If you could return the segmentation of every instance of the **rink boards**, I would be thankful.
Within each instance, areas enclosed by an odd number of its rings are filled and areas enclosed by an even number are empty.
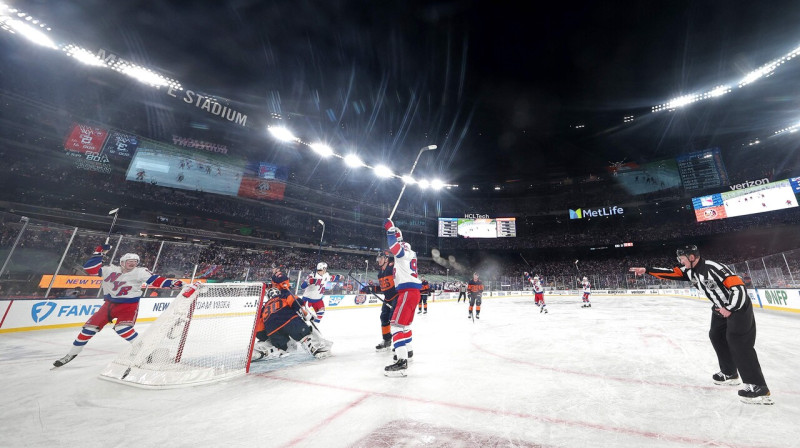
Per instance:
[[[82,299],[0,299],[0,333],[27,331],[81,326],[103,303],[102,299],[94,298]],[[753,289],[748,292],[754,307],[800,314],[800,289]],[[609,296],[645,296],[660,295],[708,300],[699,296],[697,289],[686,289],[595,290],[590,294],[593,299]],[[382,305],[376,296],[364,294],[355,295],[325,295],[324,301],[327,310],[375,307]],[[172,298],[143,298],[140,303],[138,322],[148,322],[154,320],[171,304]],[[533,297],[531,291],[492,291],[484,292],[483,299],[522,297]],[[225,314],[239,311],[230,308],[230,303],[221,298],[205,305],[211,311]],[[573,290],[547,290],[544,296],[573,296],[579,299],[583,290]],[[430,302],[457,300],[459,292],[442,292],[429,297]]]

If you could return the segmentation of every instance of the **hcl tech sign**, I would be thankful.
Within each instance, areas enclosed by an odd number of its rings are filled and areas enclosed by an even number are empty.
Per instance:
[[[624,213],[624,209],[617,206],[611,207],[606,207],[599,209],[579,209],[574,210],[570,209],[569,210],[570,219],[581,219],[585,217],[600,217],[605,216],[620,215]]]

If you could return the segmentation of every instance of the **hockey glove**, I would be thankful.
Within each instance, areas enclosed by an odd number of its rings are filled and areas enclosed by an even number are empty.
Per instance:
[[[384,227],[387,232],[394,232],[396,229],[392,220],[387,218],[384,222]]]
[[[313,309],[304,306],[302,309],[302,316],[305,321],[310,322],[316,317],[316,314]]]
[[[107,244],[102,244],[104,245],[98,245],[94,250],[94,251],[93,255],[103,255],[107,252],[113,247]]]
[[[180,280],[174,280],[171,287],[174,289],[179,289],[183,287],[184,285],[182,281]]]

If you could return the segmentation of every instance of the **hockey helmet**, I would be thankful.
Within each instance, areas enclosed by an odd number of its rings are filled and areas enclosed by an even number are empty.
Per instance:
[[[676,252],[677,257],[693,255],[699,258],[699,251],[696,245],[687,245],[677,249]]]
[[[586,282],[587,280],[588,282],[588,278],[584,276],[582,279],[582,281]]]
[[[538,275],[535,275],[533,278],[534,281],[539,281],[540,279]]]
[[[137,254],[131,253],[127,253],[123,255],[122,255],[120,259],[120,264],[125,263],[125,262],[130,260],[134,260],[138,263],[140,262],[140,258]]]
[[[328,266],[327,263],[323,262],[319,262],[316,267],[317,272],[318,271],[327,270]]]
[[[276,288],[269,288],[266,293],[268,298],[270,299],[281,296],[280,295],[280,290]]]

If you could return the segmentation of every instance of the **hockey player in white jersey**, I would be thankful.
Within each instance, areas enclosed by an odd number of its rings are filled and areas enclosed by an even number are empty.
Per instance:
[[[67,355],[54,362],[54,367],[60,367],[74,359],[94,335],[103,329],[105,325],[116,319],[114,330],[121,337],[131,343],[138,335],[134,327],[136,321],[143,284],[154,287],[171,288],[179,288],[183,286],[182,280],[170,279],[155,275],[146,268],[138,266],[140,259],[137,254],[127,253],[120,257],[120,266],[110,265],[102,266],[103,256],[112,247],[107,245],[97,246],[93,255],[84,265],[84,269],[89,275],[101,275],[104,303],[87,321],[74,341],[73,346]]]
[[[583,303],[582,307],[585,308],[591,307],[591,303],[589,298],[591,293],[591,284],[588,279],[585,275],[580,281],[579,281],[583,289],[583,293],[582,297]]]
[[[316,314],[314,322],[319,323],[323,317],[325,312],[325,308],[323,299],[323,295],[325,291],[325,286],[330,280],[330,276],[327,272],[328,265],[324,262],[319,262],[316,267],[316,273],[309,275],[301,285],[304,290],[302,294],[302,300],[305,305],[313,308]]]
[[[525,271],[524,276],[525,278],[532,286],[535,298],[535,305],[540,308],[540,313],[548,313],[544,299],[544,288],[542,284],[538,275],[531,278],[529,273]]]
[[[414,311],[420,300],[421,281],[418,277],[416,253],[411,250],[410,244],[404,242],[401,231],[395,227],[391,219],[385,219],[384,227],[387,232],[387,240],[390,252],[393,254],[395,263],[394,276],[395,283],[398,294],[390,323],[393,346],[395,353],[395,363],[385,367],[384,375],[389,376],[406,376],[408,365],[408,360],[413,354],[411,345],[412,339],[412,332],[410,327],[415,315]]]

